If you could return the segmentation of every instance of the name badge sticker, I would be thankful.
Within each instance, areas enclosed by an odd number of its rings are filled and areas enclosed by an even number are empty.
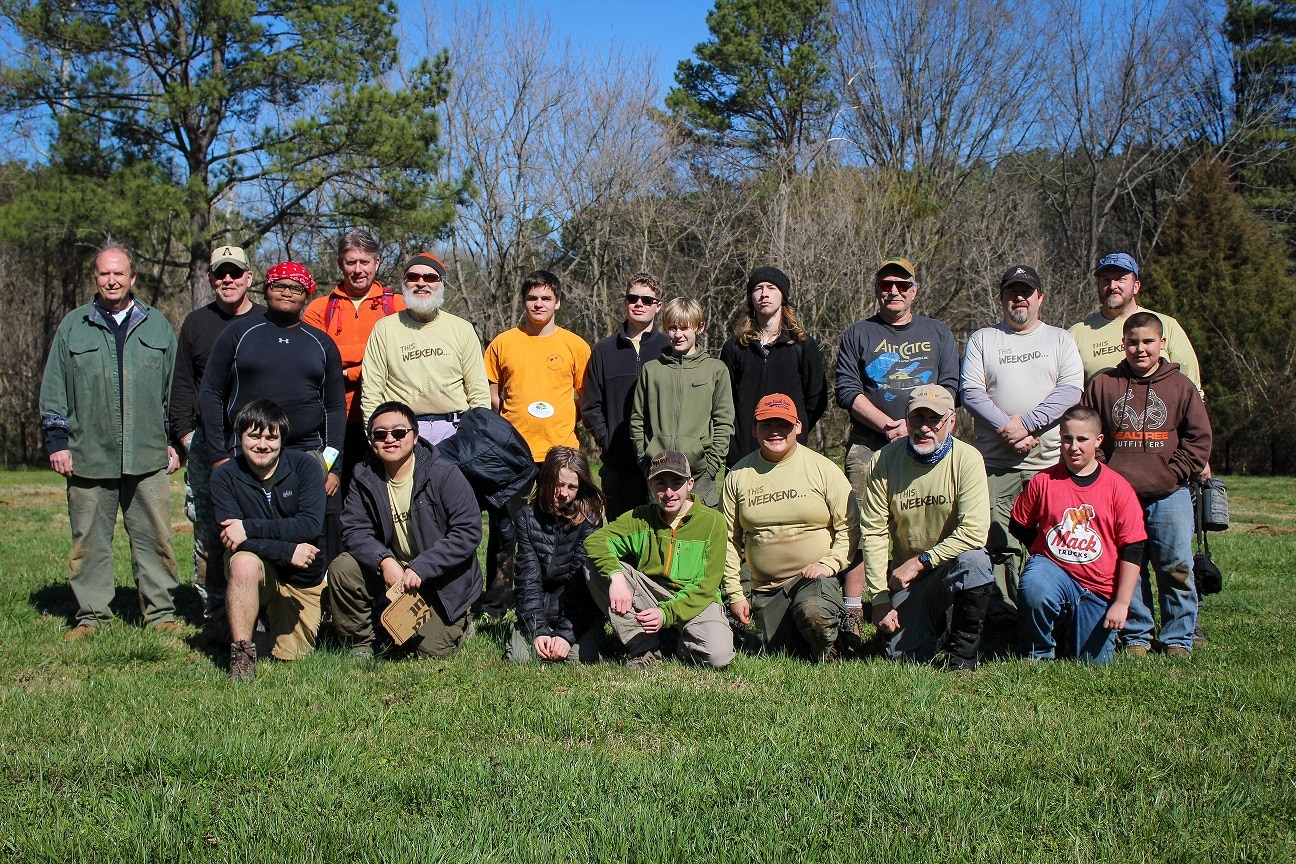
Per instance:
[[[528,413],[532,416],[541,419],[546,419],[552,417],[556,411],[552,404],[542,401],[536,401],[527,406]]]

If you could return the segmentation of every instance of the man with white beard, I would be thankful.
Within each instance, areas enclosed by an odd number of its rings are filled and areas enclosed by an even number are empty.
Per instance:
[[[874,625],[890,637],[886,653],[893,659],[922,663],[933,662],[952,670],[975,670],[987,603],[993,590],[993,573],[985,545],[990,524],[990,506],[984,462],[978,450],[952,436],[956,419],[954,398],[944,386],[924,385],[911,390],[906,417],[907,435],[886,445],[874,455],[861,503],[860,534]]]
[[[446,268],[443,262],[429,252],[421,252],[409,260],[405,266],[402,295],[407,309],[376,322],[368,341],[363,360],[364,372],[360,415],[367,417],[382,403],[394,401],[408,405],[417,413],[419,435],[433,445],[454,435],[462,412],[473,407],[490,408],[490,393],[479,339],[470,322],[443,310]]]

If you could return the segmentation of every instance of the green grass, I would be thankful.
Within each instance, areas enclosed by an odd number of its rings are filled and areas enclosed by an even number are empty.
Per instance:
[[[1184,664],[1157,657],[1094,669],[1068,663],[991,662],[966,677],[873,661],[815,667],[791,660],[742,657],[719,674],[669,663],[637,674],[610,664],[587,668],[512,667],[500,660],[502,634],[487,628],[459,656],[443,662],[355,661],[327,649],[295,664],[260,664],[252,686],[228,685],[219,658],[127,621],[88,641],[63,643],[72,598],[64,583],[69,542],[62,484],[47,471],[0,474],[0,838],[0,859],[23,861],[741,861],[1290,861],[1296,858],[1296,578],[1296,483],[1286,478],[1229,478],[1235,528],[1211,542],[1226,577],[1225,592],[1208,600],[1203,621],[1212,642]],[[190,538],[176,500],[177,555],[187,562]],[[125,536],[118,531],[118,584],[130,585]],[[185,586],[181,605],[193,612],[193,590]]]

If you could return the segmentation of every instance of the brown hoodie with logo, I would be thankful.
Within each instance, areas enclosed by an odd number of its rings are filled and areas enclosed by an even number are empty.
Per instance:
[[[1082,403],[1096,410],[1102,418],[1103,432],[1102,455],[1107,464],[1127,479],[1143,502],[1152,501],[1170,494],[1202,470],[1209,460],[1212,444],[1212,431],[1206,410],[1195,385],[1181,372],[1178,364],[1164,360],[1149,376],[1139,378],[1124,360],[1116,368],[1096,375],[1086,387]]]

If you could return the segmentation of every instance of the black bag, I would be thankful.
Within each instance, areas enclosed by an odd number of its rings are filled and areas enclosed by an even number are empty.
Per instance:
[[[1222,572],[1213,562],[1210,554],[1206,531],[1200,531],[1197,536],[1199,550],[1194,554],[1193,571],[1198,597],[1219,593],[1222,589]]]
[[[1195,531],[1226,531],[1229,526],[1229,507],[1226,486],[1219,478],[1213,478],[1200,483],[1190,483],[1189,487],[1193,503],[1195,523]]]

